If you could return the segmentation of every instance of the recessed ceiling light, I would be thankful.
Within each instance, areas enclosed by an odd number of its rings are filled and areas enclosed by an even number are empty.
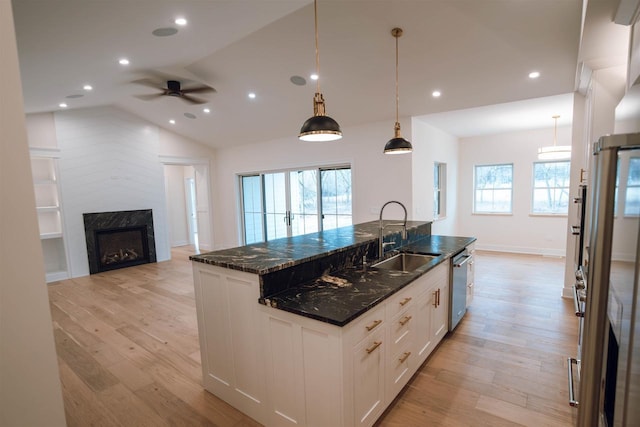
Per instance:
[[[531,79],[535,79],[539,77],[540,77],[540,72],[536,71],[532,71],[534,72],[530,72],[528,76]]]
[[[65,103],[61,103],[60,102],[59,107],[63,108],[67,108],[69,106]]]
[[[129,65],[130,63],[128,59],[126,58],[122,58],[118,60],[119,64],[125,66],[125,65]]]
[[[205,108],[204,107],[203,112],[208,114],[212,111],[208,108]]]
[[[174,22],[176,25],[184,26],[187,25],[187,21],[186,19],[182,17],[179,17],[175,19]]]
[[[256,94],[252,92],[251,91],[248,95],[248,96],[250,99],[254,99],[256,98]]]
[[[436,90],[432,92],[432,97],[437,98],[441,96],[441,92],[437,90]]]
[[[312,74],[311,73],[310,78],[312,80],[318,80],[319,77],[318,74],[314,74],[316,73]]]
[[[184,116],[190,119],[196,119],[196,116],[194,114],[187,112],[186,113],[185,111]]]
[[[168,27],[164,28],[158,28],[152,31],[152,34],[157,37],[165,37],[174,35],[178,33],[178,29],[171,27]]]
[[[177,123],[176,122],[174,119],[170,119],[169,122],[169,123],[173,125]]]
[[[83,86],[83,88],[85,91],[89,91],[93,90],[93,87],[91,85],[87,84]]]

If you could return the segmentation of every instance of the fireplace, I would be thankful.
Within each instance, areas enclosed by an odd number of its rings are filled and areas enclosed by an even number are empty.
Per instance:
[[[148,263],[156,262],[156,257],[152,210],[137,210],[129,211],[90,213],[83,214],[90,274]]]

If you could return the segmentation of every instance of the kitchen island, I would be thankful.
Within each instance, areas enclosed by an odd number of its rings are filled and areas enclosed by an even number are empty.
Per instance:
[[[408,221],[406,239],[397,229],[387,230],[383,239],[396,243],[393,248],[408,252],[438,254],[413,272],[372,268],[371,261],[378,257],[378,220],[339,229],[192,256],[204,383],[206,389],[266,426],[292,425],[349,426],[373,424],[427,357],[446,333],[448,320],[449,259],[473,242],[475,238],[432,236],[430,222]]]

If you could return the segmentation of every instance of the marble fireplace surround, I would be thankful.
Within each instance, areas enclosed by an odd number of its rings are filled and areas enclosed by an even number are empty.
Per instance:
[[[85,233],[90,274],[95,274],[108,269],[101,268],[97,250],[96,240],[97,232],[104,231],[116,231],[120,229],[126,231],[130,229],[144,227],[147,240],[146,245],[148,249],[148,261],[143,262],[155,263],[157,260],[154,235],[153,216],[151,208],[144,210],[140,210],[109,212],[89,213],[83,213]]]

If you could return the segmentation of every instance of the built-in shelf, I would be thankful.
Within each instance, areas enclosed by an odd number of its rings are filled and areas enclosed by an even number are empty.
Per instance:
[[[52,233],[44,233],[40,234],[40,238],[43,240],[48,239],[61,239],[63,236],[61,232],[54,232]]]
[[[68,266],[62,223],[62,216],[59,189],[57,179],[57,160],[60,156],[60,150],[53,148],[35,148],[30,148],[31,156],[31,165],[40,235],[42,246],[47,282],[58,281],[69,277]]]
[[[39,206],[36,208],[38,212],[54,212],[59,210],[59,206]]]

